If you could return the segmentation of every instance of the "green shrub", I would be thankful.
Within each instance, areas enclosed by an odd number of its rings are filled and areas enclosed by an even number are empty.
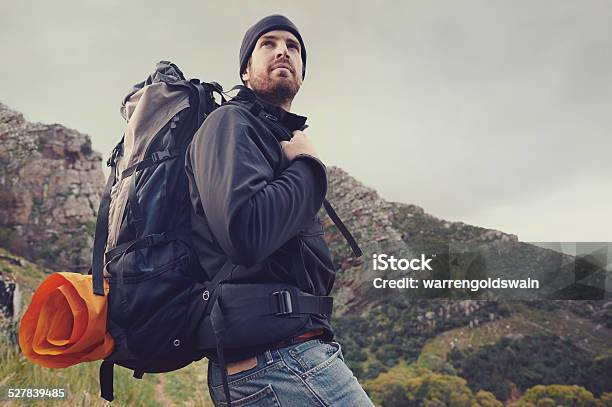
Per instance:
[[[533,405],[537,407],[552,407],[561,406],[584,407],[597,407],[601,406],[600,400],[596,400],[592,393],[591,393],[583,387],[578,386],[556,385],[537,385],[526,392],[516,403],[512,404],[512,407],[527,407]]]

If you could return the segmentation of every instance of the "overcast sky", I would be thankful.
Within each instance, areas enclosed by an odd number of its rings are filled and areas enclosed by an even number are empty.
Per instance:
[[[419,205],[435,216],[517,234],[522,241],[612,241],[612,1],[324,1],[279,2],[259,1],[102,1],[5,1],[0,7],[0,102],[24,113],[27,120],[61,124],[91,135],[94,148],[106,157],[124,130],[118,104],[131,85],[144,79],[160,59],[171,59],[189,76],[223,84],[228,89],[239,81],[237,54],[245,30],[264,15],[283,13],[298,25],[305,41],[308,57],[305,82],[293,105],[294,112],[309,116],[309,133],[325,163],[340,166],[386,199]]]

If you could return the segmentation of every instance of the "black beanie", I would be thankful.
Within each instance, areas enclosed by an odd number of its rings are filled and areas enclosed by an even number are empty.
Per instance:
[[[262,19],[247,30],[243,39],[239,54],[240,64],[240,69],[239,74],[242,80],[242,74],[245,70],[256,43],[259,38],[266,33],[275,30],[284,30],[290,32],[295,35],[299,42],[301,47],[302,69],[302,77],[305,78],[306,58],[306,52],[303,40],[296,26],[287,18],[281,15],[271,15]]]

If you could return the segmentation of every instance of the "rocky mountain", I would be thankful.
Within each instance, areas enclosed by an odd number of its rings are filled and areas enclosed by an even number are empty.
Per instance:
[[[413,299],[515,300],[570,299],[584,299],[605,298],[606,265],[589,258],[578,258],[518,241],[517,236],[490,229],[435,218],[418,206],[400,203],[388,202],[380,198],[374,189],[366,187],[341,169],[330,167],[328,198],[360,244],[364,254],[361,258],[355,259],[344,239],[325,212],[320,213],[326,227],[326,237],[340,271],[336,285],[337,315],[360,315],[383,302],[394,300],[405,301],[408,296]],[[480,290],[476,293],[456,290],[423,290],[373,289],[372,284],[375,277],[398,278],[407,276],[447,279],[485,279],[489,278],[536,279],[541,283],[536,295],[526,290]],[[373,255],[382,253],[410,259],[424,255],[432,257],[433,271],[415,273],[384,271],[374,271],[372,264]]]
[[[490,229],[434,218],[418,206],[384,201],[374,190],[363,185],[339,168],[330,168],[328,198],[363,249],[364,256],[355,259],[344,239],[325,212],[320,213],[326,227],[326,237],[339,269],[334,289],[335,311],[332,321],[352,370],[362,380],[372,380],[390,369],[389,378],[397,374],[396,369],[407,363],[442,374],[459,375],[467,379],[469,387],[475,392],[482,390],[491,391],[499,400],[506,401],[538,383],[580,384],[597,394],[610,390],[611,373],[601,373],[611,368],[612,303],[605,285],[610,273],[605,270],[605,265],[588,256],[578,258],[519,241],[517,236]],[[458,290],[377,289],[372,286],[376,277],[391,279],[405,277],[414,273],[373,270],[372,255],[382,253],[407,258],[418,258],[420,254],[434,255],[432,272],[418,272],[420,278],[467,279],[507,278],[514,279],[537,278],[541,285],[537,295],[525,294],[530,290],[480,290],[476,293]],[[554,343],[562,354],[572,354],[567,366],[555,368],[559,355],[536,355],[543,343]],[[583,370],[569,379],[571,371],[579,364]]]
[[[89,136],[57,124],[32,123],[25,120],[23,115],[0,103],[0,245],[18,254],[56,270],[83,271],[88,269],[90,260],[90,249],[93,243],[92,237],[99,200],[104,184],[104,177],[101,167],[101,155],[92,150]]]
[[[371,380],[406,364],[441,374],[462,376],[475,394],[480,388],[493,392],[500,401],[509,400],[537,383],[581,384],[597,395],[610,390],[612,321],[612,303],[605,287],[607,275],[601,264],[590,258],[577,258],[521,242],[517,236],[498,231],[436,218],[418,206],[384,201],[375,190],[362,184],[340,168],[329,167],[328,198],[364,251],[363,257],[354,258],[342,235],[322,209],[320,214],[338,272],[333,294],[335,303],[332,321],[348,363],[361,381]],[[49,269],[83,271],[89,267],[96,214],[104,182],[100,154],[92,151],[90,137],[57,124],[30,123],[20,114],[0,104],[0,248],[0,277],[0,307],[13,324],[20,305],[15,296],[23,295],[25,305],[32,291]],[[375,277],[402,278],[407,272],[376,271],[372,266],[372,258],[377,252],[410,259],[426,254],[432,258],[433,272],[420,272],[420,278],[479,279],[504,277],[539,279],[543,287],[536,296],[524,296],[522,291],[480,290],[476,293],[467,291],[372,288]],[[544,346],[562,349],[553,355],[534,356]],[[555,369],[559,354],[573,355],[563,368]],[[473,373],[499,368],[477,377]],[[556,301],[577,298],[583,301]]]

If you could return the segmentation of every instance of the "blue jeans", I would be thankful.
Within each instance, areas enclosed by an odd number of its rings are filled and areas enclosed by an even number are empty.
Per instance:
[[[283,348],[267,351],[257,357],[257,366],[247,370],[228,376],[229,387],[233,407],[245,406],[283,406],[287,407],[322,406],[373,407],[372,403],[344,361],[340,345],[335,342],[326,342],[315,339]],[[216,406],[227,406],[221,378],[221,371],[217,363],[209,362],[208,383],[211,397]]]

